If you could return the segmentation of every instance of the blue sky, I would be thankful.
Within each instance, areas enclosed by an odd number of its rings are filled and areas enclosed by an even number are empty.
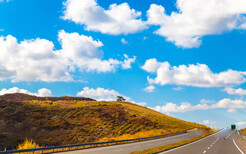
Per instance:
[[[61,96],[65,95],[90,97],[100,100],[114,100],[117,95],[123,95],[129,101],[143,105],[178,118],[208,125],[214,127],[225,127],[235,122],[241,127],[246,127],[246,118],[244,114],[246,110],[246,69],[245,65],[246,49],[245,45],[246,39],[246,12],[244,0],[233,2],[229,0],[224,0],[219,4],[203,0],[190,0],[184,1],[178,0],[166,1],[162,0],[154,1],[147,0],[143,2],[122,0],[115,1],[111,0],[104,1],[86,0],[82,1],[76,0],[61,1],[61,2],[46,0],[40,1],[32,0],[2,0],[0,4],[0,71],[0,94],[15,92],[21,92],[43,96]]]

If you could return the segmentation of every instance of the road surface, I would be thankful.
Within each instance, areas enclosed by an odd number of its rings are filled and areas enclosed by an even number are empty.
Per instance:
[[[152,148],[177,142],[192,138],[193,138],[200,135],[201,133],[196,131],[194,132],[193,132],[182,134],[164,138],[157,139],[146,141],[139,142],[126,144],[118,145],[114,145],[105,147],[101,147],[88,149],[79,150],[66,152],[62,152],[59,154],[128,154],[131,152],[143,150]]]
[[[232,130],[228,128],[224,129],[217,133],[200,140],[181,147],[177,148],[164,152],[160,153],[163,154],[242,154],[246,153],[246,141],[243,137],[237,130]]]

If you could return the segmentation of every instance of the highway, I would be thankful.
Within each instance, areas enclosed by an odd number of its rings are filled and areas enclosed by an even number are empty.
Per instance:
[[[127,154],[131,152],[143,150],[152,148],[177,142],[192,138],[193,138],[200,135],[201,133],[196,131],[194,132],[192,132],[178,135],[164,138],[157,139],[146,141],[118,145],[114,145],[105,147],[101,147],[88,149],[79,150],[66,152],[61,152],[61,154]]]
[[[242,154],[246,153],[246,140],[240,135],[239,134],[237,130],[232,130],[228,128],[224,129],[217,133],[200,140],[186,145],[164,152],[160,153],[163,154]]]

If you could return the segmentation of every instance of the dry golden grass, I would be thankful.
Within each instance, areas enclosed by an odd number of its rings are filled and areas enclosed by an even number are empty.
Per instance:
[[[239,131],[244,135],[246,135],[246,128],[244,128]]]
[[[26,138],[24,142],[18,145],[17,149],[27,149],[36,148],[40,148],[40,147],[36,142],[31,139],[30,140]]]
[[[15,149],[20,142],[22,143],[26,137],[34,139],[40,146],[48,146],[74,144],[103,141],[121,140],[146,137],[166,134],[184,131],[195,128],[206,129],[210,129],[202,125],[185,121],[171,117],[142,106],[127,102],[119,102],[113,101],[109,102],[101,101],[64,100],[26,100],[22,101],[0,100],[0,120],[4,121],[8,120],[9,122],[0,126],[0,132],[2,137],[0,137],[0,150],[6,147],[9,149]]]

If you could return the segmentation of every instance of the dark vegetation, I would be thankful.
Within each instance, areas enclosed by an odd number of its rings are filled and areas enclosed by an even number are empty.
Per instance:
[[[73,144],[91,142],[95,142],[101,140],[110,140],[126,138],[143,137],[153,135],[157,135],[197,128],[210,129],[204,126],[194,123],[188,122],[171,117],[141,106],[127,102],[119,102],[115,101],[111,102],[97,101],[89,98],[73,97],[39,97],[22,94],[9,94],[0,96],[0,150],[3,150],[5,146],[8,149],[14,149],[27,138],[32,139],[41,146],[47,146]]]

